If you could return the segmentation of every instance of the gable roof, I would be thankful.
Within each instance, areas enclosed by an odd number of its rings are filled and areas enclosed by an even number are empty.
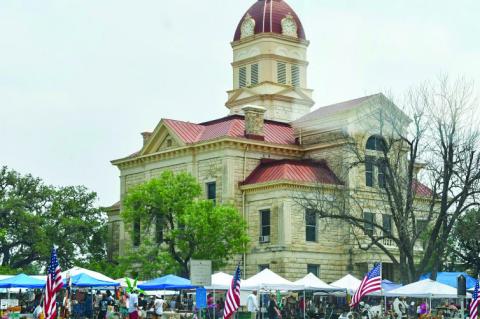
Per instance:
[[[184,143],[189,144],[211,140],[222,137],[246,138],[244,134],[245,128],[245,121],[244,116],[238,115],[233,115],[211,121],[198,124],[187,122],[168,119],[164,119],[164,122]],[[264,129],[264,133],[265,141],[271,143],[292,145],[297,144],[294,135],[293,128],[288,124],[269,120],[265,120]]]
[[[335,113],[352,109],[360,105],[369,100],[374,98],[383,97],[382,93],[375,94],[355,99],[342,102],[321,107],[316,110],[309,113],[293,122],[303,122],[313,120],[319,118],[325,117]]]
[[[262,160],[261,162],[246,179],[242,184],[244,185],[248,185],[278,181],[287,181],[305,183],[316,183],[337,185],[341,185],[342,183],[330,169],[324,161],[317,162],[309,160]]]
[[[429,197],[433,195],[433,191],[427,186],[418,181],[419,180],[414,179],[412,182],[413,186],[412,188],[417,196],[425,197]]]

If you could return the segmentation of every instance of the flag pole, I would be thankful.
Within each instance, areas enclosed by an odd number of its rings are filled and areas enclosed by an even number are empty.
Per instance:
[[[380,279],[381,277],[380,286],[380,292],[381,300],[383,296],[384,298],[384,311],[382,312],[386,313],[387,309],[387,303],[386,296],[383,295],[383,284],[382,286],[383,280],[383,263],[384,262],[380,261]],[[401,319],[400,317],[399,319]]]

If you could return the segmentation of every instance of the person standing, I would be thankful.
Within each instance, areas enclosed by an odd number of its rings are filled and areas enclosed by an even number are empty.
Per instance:
[[[134,290],[132,293],[128,294],[128,307],[129,319],[137,319],[139,318],[138,311],[138,299],[137,290]]]
[[[99,306],[98,319],[106,319],[107,312],[108,308],[108,302],[109,302],[106,294],[104,293],[102,294],[102,298],[99,302]]]
[[[276,300],[275,302],[275,297],[272,293],[270,296],[268,307],[267,309],[268,313],[269,319],[277,319],[282,316],[280,316],[280,311],[278,307]]]
[[[250,313],[251,315],[251,319],[256,319],[258,310],[259,310],[258,306],[257,295],[257,291],[254,290],[247,298],[247,309]]]
[[[158,296],[158,295],[154,298],[156,298],[154,305],[154,307],[156,319],[161,319],[163,315],[163,306],[165,302],[163,298],[163,296]]]

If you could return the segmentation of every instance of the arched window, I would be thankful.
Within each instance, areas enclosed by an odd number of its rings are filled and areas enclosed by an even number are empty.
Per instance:
[[[367,152],[365,159],[365,185],[371,187],[377,186],[381,188],[386,188],[386,159],[380,154],[375,152],[384,152],[387,150],[386,143],[383,137],[378,135],[373,135],[368,138],[366,145],[366,151],[375,151],[373,152]]]
[[[367,150],[382,151],[382,152],[385,151],[386,145],[385,141],[382,136],[374,135],[370,137],[369,137],[366,144],[366,148]]]

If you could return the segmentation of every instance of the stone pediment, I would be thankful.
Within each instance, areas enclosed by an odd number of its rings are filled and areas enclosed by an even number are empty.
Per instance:
[[[270,82],[263,82],[262,84],[252,87],[239,89],[231,92],[229,99],[226,103],[226,105],[233,105],[237,104],[242,101],[248,101],[262,96],[269,95],[275,98],[275,96],[297,100],[301,100],[311,102],[313,105],[313,101],[309,95],[310,92],[303,92],[302,89]]]
[[[154,131],[148,139],[140,152],[140,155],[145,155],[155,153],[159,151],[177,147],[185,145],[185,143],[176,135],[174,131],[170,129],[163,119],[162,119],[157,126]]]

